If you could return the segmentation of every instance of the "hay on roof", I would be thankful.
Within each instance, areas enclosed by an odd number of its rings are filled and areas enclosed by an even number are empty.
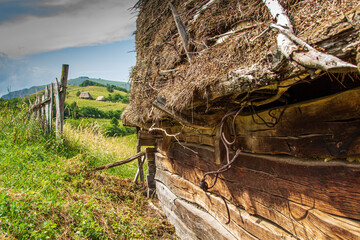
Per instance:
[[[131,73],[131,103],[122,116],[126,122],[140,125],[163,117],[162,113],[152,107],[152,102],[159,96],[165,97],[167,108],[177,111],[181,111],[188,107],[195,101],[208,101],[211,97],[211,88],[222,81],[226,81],[229,77],[229,73],[238,69],[249,69],[256,64],[265,68],[269,65],[269,53],[276,51],[276,32],[268,30],[270,25],[273,21],[267,9],[261,0],[234,1],[230,0],[205,0],[171,1],[178,13],[187,31],[189,38],[187,49],[191,56],[191,65],[187,59],[183,45],[170,9],[168,0],[140,0],[135,6],[139,12],[137,21],[136,40],[137,62]],[[360,5],[357,0],[327,1],[311,0],[307,1],[295,0],[284,0],[280,3],[288,12],[298,37],[305,40],[311,38],[313,30],[335,17],[341,16],[346,12]],[[254,74],[260,78],[245,83],[248,90],[266,85],[279,80],[282,76],[266,72]],[[315,41],[321,41],[321,37]]]
[[[92,99],[92,97],[89,92],[81,92],[80,96],[79,94],[79,99]]]

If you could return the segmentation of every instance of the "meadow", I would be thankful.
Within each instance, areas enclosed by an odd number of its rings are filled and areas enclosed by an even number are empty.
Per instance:
[[[107,91],[105,87],[95,86],[88,86],[84,87],[72,85],[68,85],[66,100],[66,103],[71,104],[71,103],[76,102],[79,107],[93,107],[98,108],[104,111],[113,110],[111,111],[118,110],[123,110],[127,105],[128,104],[118,103],[97,101],[95,100],[98,96],[102,96],[106,97],[110,94],[115,94],[118,93],[124,96],[127,94],[121,91],[115,90],[111,93]],[[79,99],[79,97],[75,95],[78,91],[83,92],[89,92],[93,98],[93,100],[83,99]]]
[[[175,229],[166,221],[164,217],[149,210],[149,200],[144,197],[142,193],[145,189],[141,186],[133,183],[133,177],[136,171],[136,162],[104,171],[93,171],[94,167],[126,158],[135,154],[136,135],[131,135],[119,138],[107,138],[95,131],[95,126],[75,129],[67,123],[64,128],[64,134],[60,140],[51,135],[45,135],[36,120],[24,117],[25,107],[10,107],[2,102],[0,113],[0,181],[0,239],[173,239]]]

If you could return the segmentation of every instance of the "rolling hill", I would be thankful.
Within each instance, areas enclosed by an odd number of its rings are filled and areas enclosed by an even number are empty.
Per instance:
[[[122,82],[106,80],[98,78],[80,77],[77,78],[68,80],[68,85],[74,85],[78,86],[79,85],[86,80],[88,80],[102,84],[107,85],[113,85],[121,87],[126,89],[129,90],[130,86],[131,85],[127,82]],[[14,91],[4,95],[0,98],[6,99],[10,99],[20,97],[24,97],[40,91],[45,89],[45,85],[40,85],[42,86],[34,86],[30,88],[26,88],[21,90]]]

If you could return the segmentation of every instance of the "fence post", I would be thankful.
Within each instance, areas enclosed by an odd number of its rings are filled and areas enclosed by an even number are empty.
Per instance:
[[[36,113],[37,111],[37,121],[40,122],[41,120],[41,109],[37,109]],[[36,104],[40,103],[40,95],[37,95],[36,100]]]
[[[60,133],[64,132],[63,131],[64,111],[64,107],[66,95],[67,83],[68,79],[68,75],[69,65],[65,64],[63,64],[62,67],[62,71],[60,85],[59,100],[60,98],[60,110],[61,118]]]
[[[53,101],[53,91],[54,85],[55,84],[51,83],[50,90],[50,96],[49,111],[49,120],[48,118],[49,124],[49,130],[50,134],[52,130],[52,122],[53,116],[51,115],[53,115],[52,111]]]
[[[44,129],[46,134],[50,133],[49,132],[49,103],[47,102],[44,107],[45,112],[44,119]],[[47,85],[45,89],[45,94],[43,98],[44,100],[49,98],[49,89]]]
[[[137,181],[138,176],[140,176],[140,181],[143,185],[144,181],[144,175],[143,166],[143,162],[141,158],[138,158],[138,172],[135,177],[134,182],[138,182]],[[140,129],[141,128],[137,127],[137,143],[136,148],[138,154],[141,150],[140,139]]]
[[[57,77],[55,80],[54,93],[55,100],[56,114],[55,127],[56,137],[60,137],[61,132],[60,128],[61,122],[60,105],[60,101],[59,90],[60,89]]]
[[[63,131],[64,111],[64,107],[66,95],[67,82],[68,78],[68,71],[69,65],[63,64],[62,67],[61,81],[61,85],[59,87],[59,83],[57,79],[56,77],[56,79],[54,93],[55,97],[56,113],[56,136],[59,138]]]

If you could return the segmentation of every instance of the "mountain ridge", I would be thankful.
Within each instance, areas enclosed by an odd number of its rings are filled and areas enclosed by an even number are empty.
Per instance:
[[[68,85],[74,85],[79,86],[83,81],[88,80],[102,84],[107,85],[113,85],[118,86],[124,88],[128,90],[130,89],[130,84],[127,82],[123,82],[108,80],[103,79],[99,78],[80,77],[68,80]],[[24,97],[37,92],[45,89],[46,85],[42,85],[38,86],[33,86],[29,88],[25,88],[20,90],[10,92],[2,96],[1,97],[1,98],[6,99],[10,99],[20,97]]]

